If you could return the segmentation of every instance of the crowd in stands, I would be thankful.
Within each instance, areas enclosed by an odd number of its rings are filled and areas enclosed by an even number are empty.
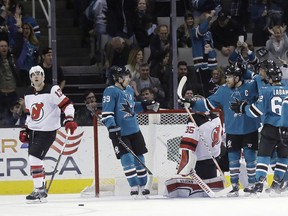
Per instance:
[[[188,49],[194,64],[190,64],[178,58],[177,71],[179,80],[184,73],[188,78],[187,87],[197,94],[208,96],[214,93],[225,81],[223,71],[224,67],[237,62],[253,69],[258,62],[268,58],[273,60],[280,66],[287,61],[287,49],[288,43],[286,27],[288,20],[288,1],[282,0],[235,0],[231,1],[217,0],[181,0],[182,6],[181,10],[177,9],[177,16],[183,17],[183,22],[177,29],[177,47]],[[110,72],[112,66],[126,66],[131,73],[131,86],[134,88],[137,100],[144,100],[142,89],[149,89],[162,108],[173,108],[173,85],[172,46],[171,30],[170,26],[162,23],[157,23],[157,0],[67,0],[67,8],[74,8],[74,26],[81,26],[83,34],[80,43],[85,44],[88,36],[94,35],[96,50],[95,55],[100,54],[107,85],[113,84]],[[52,49],[41,47],[41,32],[36,20],[25,13],[23,5],[15,0],[1,0],[0,5],[0,69],[0,122],[6,122],[6,118],[11,116],[11,106],[23,95],[17,95],[16,88],[30,85],[28,72],[31,67],[40,64],[44,69],[46,83],[52,83]],[[60,67],[58,67],[58,83],[63,90],[65,84],[65,78]],[[102,51],[101,46],[102,35],[107,35],[107,42]],[[247,31],[252,35],[252,39],[247,41]],[[162,12],[168,8],[160,8]],[[225,63],[221,62],[224,58]]]
[[[29,72],[30,68],[37,65],[41,65],[45,72],[45,82],[48,84],[52,84],[52,49],[41,44],[41,31],[36,19],[25,13],[24,6],[21,1],[13,0],[2,0],[0,3],[0,127],[12,127],[16,125],[23,126],[25,123],[25,115],[24,110],[25,106],[23,102],[24,91],[22,91],[32,84],[29,77]],[[58,83],[62,89],[65,84],[65,79],[62,71],[60,67],[58,67]]]

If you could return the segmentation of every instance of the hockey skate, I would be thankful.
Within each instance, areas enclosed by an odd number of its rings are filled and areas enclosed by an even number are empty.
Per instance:
[[[138,199],[139,191],[139,187],[137,186],[133,186],[132,188],[131,186],[131,190],[130,194],[134,199]]]
[[[145,196],[145,198],[148,198],[149,193],[150,195],[150,190],[144,188],[146,187],[142,186],[140,188],[143,196]]]
[[[26,197],[26,201],[28,204],[37,203],[44,203],[48,201],[46,199],[48,195],[47,192],[46,188],[43,186],[40,188],[35,188],[32,193],[27,196]]]
[[[280,182],[273,180],[272,184],[271,184],[270,188],[266,189],[265,192],[271,194],[271,195],[276,194],[278,194],[278,196],[281,192],[280,186]]]
[[[250,194],[262,193],[263,189],[263,184],[264,186],[263,182],[258,182],[254,185],[249,185],[245,188],[244,189],[243,191],[249,195]]]
[[[239,184],[237,183],[235,184],[234,182],[232,185],[232,189],[227,195],[227,197],[238,197],[239,195]]]

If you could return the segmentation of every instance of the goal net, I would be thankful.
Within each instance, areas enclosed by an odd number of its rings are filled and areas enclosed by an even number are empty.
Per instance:
[[[141,113],[136,115],[148,149],[148,153],[143,156],[145,156],[146,166],[150,169],[153,174],[153,184],[151,190],[151,194],[163,194],[164,190],[164,182],[175,175],[177,163],[180,157],[179,150],[180,139],[185,129],[188,116],[184,110],[161,110],[156,113]],[[95,159],[99,159],[99,163],[95,167],[94,171],[98,171],[100,177],[96,177],[92,185],[84,189],[81,193],[82,196],[95,196],[97,192],[97,186],[99,185],[98,190],[100,194],[119,195],[127,195],[130,193],[130,189],[122,168],[120,161],[116,159],[111,141],[109,138],[106,126],[97,124],[97,138],[95,141],[95,145],[98,150],[95,154]]]

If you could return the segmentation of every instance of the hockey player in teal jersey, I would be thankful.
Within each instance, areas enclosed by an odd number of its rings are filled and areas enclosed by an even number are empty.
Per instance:
[[[281,106],[284,98],[288,96],[288,86],[281,84],[282,72],[277,66],[270,66],[267,70],[267,77],[271,86],[262,87],[261,94],[256,102],[248,106],[245,101],[241,101],[231,104],[231,109],[237,113],[245,114],[253,119],[262,116],[263,127],[261,131],[261,137],[257,159],[256,174],[256,185],[246,192],[254,193],[263,191],[263,183],[266,178],[268,167],[270,163],[271,155],[276,146],[277,155],[276,166],[274,170],[274,176],[272,184],[270,188],[265,191],[269,192],[273,191],[280,194],[280,185],[287,169],[288,161],[288,145],[283,143],[279,132],[279,128],[281,125]]]
[[[128,182],[131,188],[131,195],[138,195],[139,191],[144,195],[150,194],[150,191],[144,188],[147,181],[147,173],[145,168],[134,158],[132,154],[125,149],[119,142],[120,137],[126,144],[138,157],[145,165],[144,154],[148,152],[143,136],[140,130],[136,117],[136,113],[148,110],[158,111],[159,104],[154,101],[134,102],[134,91],[130,85],[130,72],[124,67],[112,67],[111,69],[112,74],[115,84],[108,87],[104,90],[102,102],[102,121],[108,129],[109,133],[109,137],[112,141],[114,149],[117,159],[120,159],[122,166]]]
[[[246,164],[249,186],[254,185],[255,181],[256,157],[258,146],[258,129],[260,126],[260,118],[253,119],[245,115],[236,114],[230,109],[230,105],[237,100],[245,101],[249,104],[251,104],[257,100],[257,86],[254,80],[242,80],[242,70],[236,65],[230,65],[225,69],[226,80],[226,84],[219,87],[215,93],[204,100],[197,100],[192,102],[191,105],[193,110],[202,112],[213,109],[217,107],[221,107],[224,113],[224,118],[226,137],[226,145],[228,152],[230,176],[230,180],[232,184],[232,190],[226,195],[230,197],[239,196],[239,184],[240,164],[241,150],[243,149]]]

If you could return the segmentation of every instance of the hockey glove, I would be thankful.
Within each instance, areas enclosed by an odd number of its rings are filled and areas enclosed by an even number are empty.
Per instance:
[[[195,105],[195,100],[193,99],[179,99],[179,103],[185,108],[188,108],[193,107],[194,103]]]
[[[286,127],[280,127],[279,129],[281,141],[283,142],[283,145],[287,146],[288,144],[288,128]]]
[[[142,100],[142,105],[145,110],[154,110],[152,111],[157,112],[159,109],[160,104],[154,100],[144,100],[143,102]]]
[[[27,128],[20,130],[19,135],[19,140],[23,143],[28,143],[29,139],[28,134],[29,136],[29,129]]]
[[[245,101],[240,101],[239,99],[235,98],[235,102],[232,102],[230,105],[230,109],[236,113],[238,114],[241,113],[245,113],[245,108],[247,104],[247,102]]]
[[[66,117],[65,118],[63,124],[64,124],[66,132],[68,133],[68,129],[69,129],[71,134],[72,136],[75,130],[76,130],[78,126],[76,122],[74,121],[73,117],[68,116]]]
[[[110,139],[113,140],[118,140],[121,136],[121,128],[117,126],[112,126],[108,128],[109,136]]]

